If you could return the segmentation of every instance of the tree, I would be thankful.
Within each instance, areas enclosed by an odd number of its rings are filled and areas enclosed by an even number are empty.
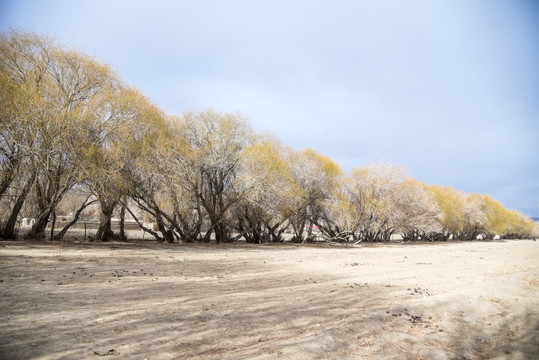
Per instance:
[[[461,240],[475,240],[478,236],[486,231],[487,219],[482,209],[483,197],[478,194],[471,193],[466,195],[464,194],[460,195],[464,198],[464,203],[462,220],[462,228],[461,232],[457,234],[456,239]]]
[[[299,190],[292,176],[290,165],[286,160],[286,150],[278,140],[267,136],[262,136],[254,143],[246,147],[242,155],[242,160],[238,178],[241,191],[245,194],[243,199],[237,203],[234,209],[237,219],[236,230],[245,237],[248,243],[258,243],[282,241],[282,234],[289,227],[286,223],[292,214],[292,206],[293,197]]]
[[[508,223],[510,220],[511,215],[509,211],[504,208],[501,204],[490,197],[483,194],[481,204],[481,210],[485,215],[486,219],[485,230],[488,234],[489,237],[494,237],[492,236],[498,235],[502,236],[506,234],[508,230]]]
[[[515,211],[507,210],[507,220],[506,231],[504,235],[505,238],[514,239],[523,239],[528,238],[537,237],[539,233],[539,229],[532,219],[525,215],[519,212]]]
[[[316,222],[319,229],[330,241],[348,242],[351,237],[357,240],[356,234],[358,229],[358,220],[359,216],[357,210],[353,205],[348,194],[346,186],[346,179],[335,190],[332,196],[323,201],[320,219]]]
[[[94,115],[97,119],[94,131],[95,139],[87,158],[86,182],[88,187],[95,195],[101,206],[101,214],[100,225],[96,234],[95,240],[106,241],[116,237],[112,230],[111,223],[113,212],[124,196],[133,194],[133,171],[137,166],[136,164],[145,152],[152,151],[151,145],[157,142],[156,138],[161,130],[159,126],[163,115],[159,109],[135,89],[119,85],[112,88],[99,99],[94,108]],[[124,201],[123,208],[129,206]]]
[[[448,241],[451,237],[456,238],[460,232],[461,233],[464,226],[464,206],[465,208],[464,198],[453,188],[445,186],[431,185],[429,188],[441,211],[440,224],[441,230],[438,234],[431,237],[432,240]]]
[[[432,194],[426,185],[412,178],[408,178],[402,182],[397,190],[397,196],[394,197],[394,211],[396,211],[395,221],[396,223],[396,229],[402,236],[404,240],[416,241],[419,240],[433,240],[442,229],[440,225],[441,211]]]
[[[65,193],[76,183],[88,142],[85,130],[92,121],[88,116],[88,105],[104,83],[108,81],[111,73],[107,67],[81,53],[58,46],[50,39],[33,34],[13,32],[2,36],[0,48],[2,67],[2,113],[1,146],[3,174],[1,188],[3,194],[16,177],[24,179],[9,219],[3,231],[3,237],[13,237],[12,228],[29,191],[34,187],[39,211],[35,224],[29,236],[42,237],[50,215]]]
[[[190,148],[190,156],[188,160],[188,168],[192,170],[193,177],[188,178],[209,218],[210,224],[207,235],[213,232],[217,243],[229,241],[232,229],[227,218],[230,214],[230,208],[244,197],[244,189],[239,186],[238,177],[238,171],[241,165],[243,151],[252,141],[252,131],[245,119],[238,114],[223,114],[210,109],[199,113],[186,113],[182,119],[182,129]]]
[[[81,180],[82,169],[86,161],[88,149],[92,147],[94,139],[92,130],[96,121],[90,108],[101,91],[108,86],[111,79],[111,72],[106,66],[76,51],[60,49],[56,49],[52,52],[53,58],[48,74],[51,84],[44,96],[48,98],[46,115],[38,119],[38,141],[37,163],[41,164],[36,178],[35,189],[40,212],[37,217],[36,222],[28,235],[32,237],[43,237],[49,217],[56,207],[66,192]]]
[[[41,116],[41,112],[45,109],[46,102],[42,95],[46,83],[44,79],[51,61],[48,50],[51,45],[51,40],[32,34],[25,34],[11,31],[7,34],[2,34],[0,38],[0,167],[2,171],[0,187],[0,197],[5,204],[7,195],[9,206],[9,214],[6,222],[1,231],[1,237],[6,238],[15,238],[15,225],[20,211],[34,183],[36,176],[35,159],[32,155],[36,146],[37,135],[35,120]]]
[[[485,230],[488,236],[492,238],[496,235],[506,238],[511,238],[516,239],[533,237],[536,233],[537,229],[533,221],[528,217],[516,211],[512,211],[504,208],[502,204],[493,199],[487,195],[482,195],[481,210],[485,216]]]
[[[313,226],[316,225],[325,229],[326,232],[330,231],[331,224],[329,219],[324,212],[324,203],[332,197],[337,189],[340,183],[342,172],[338,165],[329,158],[311,149],[308,148],[299,152],[292,152],[290,155],[290,161],[293,179],[301,191],[296,193],[294,201],[294,215],[289,219],[294,231],[294,241],[298,242],[313,241]],[[307,235],[304,239],[304,230],[307,229]]]
[[[395,230],[399,222],[397,216],[398,214],[395,208],[395,203],[398,196],[398,192],[406,178],[406,174],[403,168],[391,163],[377,162],[366,165],[364,168],[353,170],[351,176],[347,182],[347,188],[349,199],[357,214],[357,232],[356,236],[358,240],[367,242],[384,241],[388,241]]]
[[[166,118],[153,111],[153,132],[151,136],[146,136],[144,141],[138,145],[139,152],[130,165],[126,173],[130,186],[130,196],[138,206],[152,216],[155,220],[159,233],[144,227],[145,231],[149,232],[160,241],[172,242],[176,239],[180,240],[191,241],[198,237],[202,221],[200,202],[195,201],[196,207],[192,207],[192,200],[196,198],[196,193],[185,178],[193,175],[187,171],[185,158],[188,154],[188,145],[178,128],[178,121],[174,118]],[[152,118],[147,114],[146,119]],[[193,211],[197,212],[193,216]]]

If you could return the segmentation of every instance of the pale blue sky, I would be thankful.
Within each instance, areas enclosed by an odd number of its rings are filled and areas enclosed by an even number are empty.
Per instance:
[[[248,117],[256,130],[273,132],[287,144],[299,149],[309,146],[334,159],[346,171],[381,158],[408,166],[412,176],[427,183],[449,185],[461,190],[489,194],[507,207],[538,216],[539,194],[539,1],[500,0],[350,1],[195,1],[96,1],[54,1],[0,0],[0,32],[10,27],[50,34],[62,42],[86,51],[112,66],[126,82],[140,89],[168,113],[180,114],[187,110],[211,107],[223,111],[239,111]]]

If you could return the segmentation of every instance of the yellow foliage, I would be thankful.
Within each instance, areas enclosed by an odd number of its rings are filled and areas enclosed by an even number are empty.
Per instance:
[[[492,234],[503,235],[507,233],[511,219],[512,215],[510,211],[504,208],[501,204],[485,194],[482,198],[482,204],[481,208],[486,216],[487,220],[487,231]]]
[[[462,231],[464,226],[464,211],[465,205],[463,197],[453,188],[445,186],[431,185],[429,189],[439,205],[442,215],[442,227],[451,234],[456,234]]]

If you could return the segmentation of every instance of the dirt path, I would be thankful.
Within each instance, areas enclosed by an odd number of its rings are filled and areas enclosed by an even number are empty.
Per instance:
[[[149,244],[70,244],[63,247],[27,242],[0,242],[0,358],[5,359],[295,359],[399,359],[494,358],[533,359],[539,355],[539,243],[522,241],[375,246],[356,248],[327,248],[287,246],[188,246]]]

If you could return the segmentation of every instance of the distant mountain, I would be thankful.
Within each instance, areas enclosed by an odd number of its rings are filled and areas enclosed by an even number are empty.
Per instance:
[[[531,217],[531,219],[535,222],[539,221],[539,217]]]

